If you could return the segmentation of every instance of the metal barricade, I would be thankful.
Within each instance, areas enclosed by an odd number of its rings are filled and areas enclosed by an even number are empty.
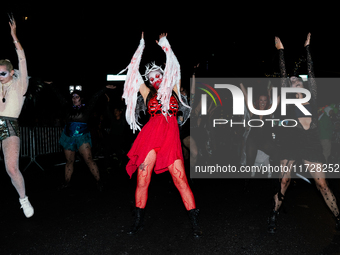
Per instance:
[[[59,139],[63,130],[63,127],[20,127],[20,137],[21,135],[20,144],[20,157],[30,157],[30,161],[23,171],[24,171],[33,163],[40,167],[40,169],[44,170],[40,164],[36,161],[36,157],[41,155],[45,155],[53,153],[58,153],[63,151],[59,143]]]

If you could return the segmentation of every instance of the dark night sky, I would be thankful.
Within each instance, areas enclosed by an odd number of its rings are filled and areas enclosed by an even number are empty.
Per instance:
[[[338,77],[340,73],[338,57],[339,53],[334,42],[332,15],[328,14],[325,20],[309,11],[307,16],[300,12],[293,12],[272,7],[272,11],[259,11],[259,7],[246,10],[242,5],[229,8],[224,5],[217,6],[163,7],[161,15],[157,14],[160,8],[151,8],[145,4],[138,6],[132,3],[118,4],[114,7],[96,3],[77,5],[56,5],[49,4],[39,5],[26,2],[22,6],[1,8],[0,27],[2,33],[0,59],[5,58],[17,60],[9,31],[7,11],[13,11],[18,24],[17,33],[26,53],[29,75],[56,80],[63,84],[80,83],[92,91],[105,84],[106,73],[117,73],[127,66],[139,42],[141,32],[144,31],[146,43],[141,65],[141,73],[144,69],[144,65],[155,59],[159,64],[165,61],[165,55],[155,41],[160,33],[167,32],[169,41],[181,65],[183,86],[188,85],[191,66],[199,61],[205,70],[208,62],[208,72],[200,72],[205,76],[230,77],[263,77],[265,73],[271,74],[278,71],[278,55],[274,45],[274,36],[279,36],[284,44],[287,70],[291,70],[295,61],[305,53],[303,45],[308,32],[312,33],[311,45],[316,75],[320,77]],[[23,20],[24,15],[28,17],[27,21]]]

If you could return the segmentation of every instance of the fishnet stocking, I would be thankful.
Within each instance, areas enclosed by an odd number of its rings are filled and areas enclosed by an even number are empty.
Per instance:
[[[11,179],[13,185],[17,191],[21,199],[25,197],[25,184],[24,179],[19,169],[19,160],[20,142],[20,138],[17,136],[11,136],[2,141],[2,146],[3,150],[6,169],[7,172]]]

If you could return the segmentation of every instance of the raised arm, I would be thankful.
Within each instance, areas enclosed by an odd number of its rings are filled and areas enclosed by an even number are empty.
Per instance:
[[[16,24],[15,20],[13,16],[9,16],[10,20],[9,23],[11,31],[11,37],[12,35],[14,45],[15,45],[18,57],[19,73],[19,86],[21,87],[23,96],[26,93],[28,85],[28,76],[26,59],[24,51],[21,44],[18,39],[16,32]]]
[[[312,78],[316,78],[315,77],[313,66],[313,63],[310,50],[310,40],[311,34],[310,32],[307,36],[307,39],[304,46],[305,46],[307,53],[307,65],[308,77]]]
[[[244,85],[242,84],[244,83],[240,83],[240,87],[244,95],[245,104],[246,104],[248,111],[249,109],[248,102],[248,98],[247,91]],[[252,116],[252,114],[250,111],[250,116]]]
[[[144,82],[140,85],[139,91],[141,94],[144,100],[145,103],[146,101],[146,99],[150,91],[149,86],[148,88]],[[141,40],[145,41],[144,40],[144,32],[142,32],[142,35]]]
[[[94,110],[95,107],[98,101],[101,96],[108,92],[109,89],[114,89],[117,87],[112,85],[108,85],[102,88],[93,95],[89,101],[87,105],[87,110],[89,115],[91,115]]]
[[[55,96],[56,96],[62,106],[63,107],[67,106],[69,103],[69,102],[60,92],[56,87],[52,81],[44,81],[44,82],[47,86],[48,87],[50,88],[54,95]]]
[[[137,122],[135,118],[135,113],[137,98],[138,91],[141,93],[145,101],[149,91],[149,88],[145,84],[142,77],[139,72],[139,67],[142,55],[145,45],[144,39],[144,35],[142,32],[142,37],[140,41],[139,45],[131,60],[130,64],[128,65],[126,69],[122,70],[119,74],[123,72],[128,69],[127,76],[124,85],[123,99],[125,99],[125,104],[127,105],[126,112],[126,118],[127,122],[130,126],[133,131],[141,129]]]
[[[158,95],[157,99],[161,100],[163,112],[167,112],[169,108],[169,103],[171,95],[173,89],[179,96],[180,90],[181,74],[180,65],[167,39],[167,34],[162,33],[159,37],[159,41],[156,40],[156,43],[161,46],[166,55],[166,65],[164,70],[163,79],[158,91]],[[180,96],[178,97],[183,106],[191,108],[183,102]]]
[[[189,105],[193,106],[194,102],[195,92],[195,88],[196,80],[195,82],[196,72],[199,66],[199,62],[196,66],[194,66],[192,77],[192,84],[190,94],[190,98]]]
[[[284,53],[284,49],[283,45],[281,41],[278,37],[275,37],[275,47],[278,49],[279,53],[279,64],[281,76],[281,86],[284,87],[288,87],[287,80],[287,74],[285,64]]]
[[[309,87],[311,94],[311,103],[313,104],[314,108],[317,108],[317,101],[316,103],[317,97],[317,86],[314,72],[313,63],[310,50],[310,42],[311,34],[310,32],[307,36],[307,38],[304,45],[306,49],[307,53],[307,69],[308,75]],[[314,111],[313,116],[315,113]]]

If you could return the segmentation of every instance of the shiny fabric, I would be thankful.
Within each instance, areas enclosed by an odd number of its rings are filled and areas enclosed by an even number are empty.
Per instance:
[[[8,137],[12,136],[16,136],[20,137],[20,133],[19,126],[16,118],[0,117],[0,141],[2,141]]]
[[[89,131],[87,123],[73,122],[71,122],[66,124],[59,141],[60,145],[66,150],[77,151],[81,145],[85,143],[89,143],[92,148],[92,146],[91,135]]]
[[[65,134],[69,137],[76,137],[80,136],[89,132],[88,126],[87,123],[74,122],[70,122],[66,124],[64,130]]]

